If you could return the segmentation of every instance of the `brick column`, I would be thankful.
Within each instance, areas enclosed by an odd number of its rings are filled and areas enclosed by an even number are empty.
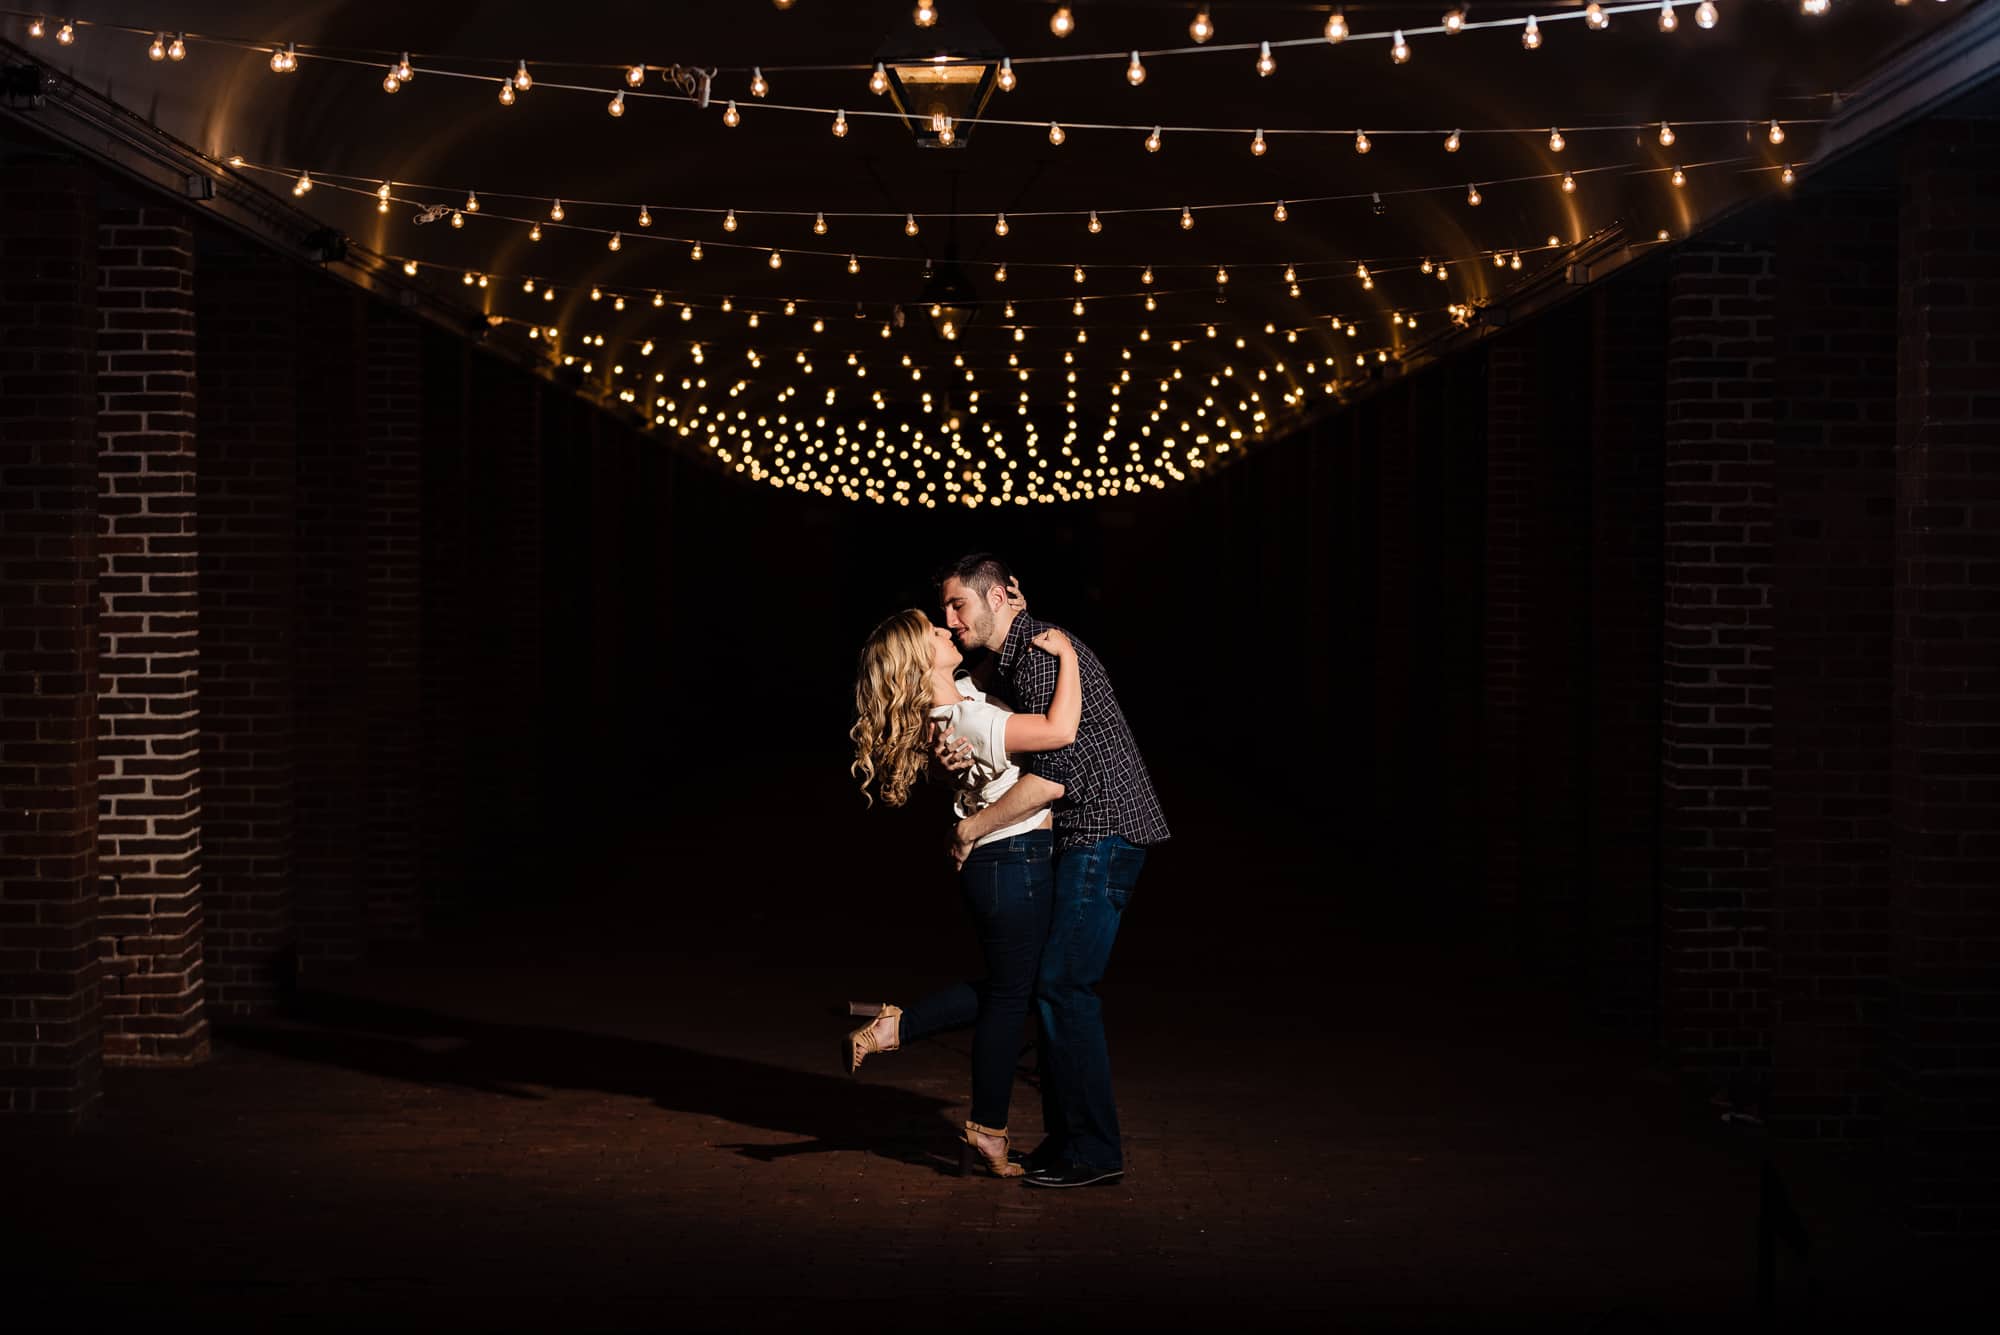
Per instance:
[[[239,1016],[268,1011],[295,982],[292,899],[294,755],[294,583],[297,330],[295,271],[289,262],[201,231],[197,236],[196,336],[199,377],[196,426],[203,823],[209,1013]]]
[[[1665,445],[1665,628],[1662,751],[1662,889],[1666,1041],[1684,1070],[1743,1104],[1761,1104],[1769,1059],[1770,780],[1773,256],[1767,245],[1711,242],[1670,256]]]
[[[1995,1017],[2000,1014],[2000,578],[2000,400],[1994,389],[1994,362],[2000,351],[2000,280],[1996,280],[1994,238],[2000,235],[2000,124],[1940,121],[1918,127],[1905,148],[1902,186],[1895,522],[1892,926],[1894,947],[1887,1126],[1902,1182],[1905,1217],[1918,1229],[1970,1232],[2000,1228],[2000,1057],[1996,1057]]]
[[[365,654],[367,759],[365,850],[365,931],[369,940],[406,940],[421,936],[419,833],[422,714],[421,674],[422,420],[421,332],[413,321],[373,303],[368,310],[366,513],[367,572]]]
[[[1772,962],[1774,1016],[1771,1124],[1791,1136],[1872,1142],[1881,1130],[1880,1046],[1888,963],[1893,519],[1896,365],[1896,199],[1886,192],[1802,196],[1781,213],[1778,248],[1776,477],[1778,513],[1774,539],[1774,806]]]
[[[98,683],[96,359],[97,183],[89,171],[70,164],[16,161],[0,165],[0,484],[0,1113],[72,1128],[91,1119],[99,1105],[102,1062],[98,935],[96,696]]]
[[[1534,428],[1532,398],[1533,346],[1519,331],[1487,343],[1487,424],[1483,570],[1485,591],[1481,635],[1483,670],[1482,747],[1485,917],[1510,931],[1520,901],[1522,796],[1519,785],[1525,635],[1523,553],[1530,444]]]
[[[101,695],[98,704],[100,911],[106,1060],[124,1064],[183,1063],[205,1059],[210,1044],[205,1009],[198,683],[199,663],[196,529],[194,239],[185,213],[152,207],[106,212],[100,228],[98,402]]]
[[[297,596],[294,909],[302,979],[352,964],[362,956],[365,852],[367,523],[366,333],[364,300],[357,291],[303,269],[297,275],[298,348],[296,556]]]
[[[1598,1016],[1618,1031],[1649,1036],[1656,1032],[1659,1010],[1659,946],[1656,919],[1659,840],[1662,532],[1666,309],[1661,267],[1647,264],[1620,276],[1591,293],[1591,389],[1588,730],[1584,792],[1591,812],[1588,829],[1589,946]]]

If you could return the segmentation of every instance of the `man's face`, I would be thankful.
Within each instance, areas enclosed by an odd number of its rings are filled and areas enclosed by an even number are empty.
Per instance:
[[[996,649],[1000,646],[995,642],[995,610],[986,598],[954,576],[945,581],[941,590],[941,606],[946,627],[950,630],[962,650],[977,648]]]

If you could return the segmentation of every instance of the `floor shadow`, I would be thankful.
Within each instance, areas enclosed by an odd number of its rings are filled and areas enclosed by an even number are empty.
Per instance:
[[[509,1098],[540,1099],[539,1089],[587,1090],[647,1099],[663,1111],[699,1115],[806,1139],[792,1144],[728,1144],[742,1157],[766,1164],[803,1154],[852,1150],[941,1172],[956,1172],[955,1135],[945,1114],[955,1103],[883,1084],[807,1072],[665,1044],[569,1029],[484,1022],[407,1006],[330,993],[308,993],[297,996],[282,1023],[218,1025],[215,1036],[222,1042],[284,1058],[333,1066],[423,1085],[449,1085]],[[839,1035],[830,1031],[827,1042],[830,1061]]]

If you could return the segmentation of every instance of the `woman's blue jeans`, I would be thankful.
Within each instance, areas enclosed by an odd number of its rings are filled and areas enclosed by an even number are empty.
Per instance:
[[[984,955],[987,973],[983,981],[954,984],[906,1008],[899,1024],[899,1042],[946,1030],[974,1025],[971,1120],[991,1128],[1007,1127],[1014,1074],[1043,949],[1049,933],[1054,895],[1053,833],[1040,829],[974,848],[961,871],[962,892]]]

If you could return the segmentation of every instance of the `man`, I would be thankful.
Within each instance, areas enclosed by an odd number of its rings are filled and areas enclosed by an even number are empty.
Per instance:
[[[1075,741],[1061,750],[1013,757],[1023,776],[1001,800],[959,823],[952,856],[961,861],[974,840],[1053,802],[1056,862],[1054,915],[1036,984],[1045,1139],[1025,1160],[1030,1187],[1068,1187],[1112,1183],[1123,1177],[1123,1159],[1097,985],[1103,976],[1118,926],[1150,847],[1170,835],[1133,735],[1098,657],[1075,635],[1083,709]],[[1047,712],[1060,670],[1055,657],[1030,651],[1033,637],[1051,626],[1028,615],[1024,603],[1008,598],[1013,575],[997,557],[979,552],[941,571],[938,590],[945,623],[963,650],[984,649],[992,655],[990,684],[1023,712]],[[935,754],[950,769],[965,767],[949,735],[937,739]]]

